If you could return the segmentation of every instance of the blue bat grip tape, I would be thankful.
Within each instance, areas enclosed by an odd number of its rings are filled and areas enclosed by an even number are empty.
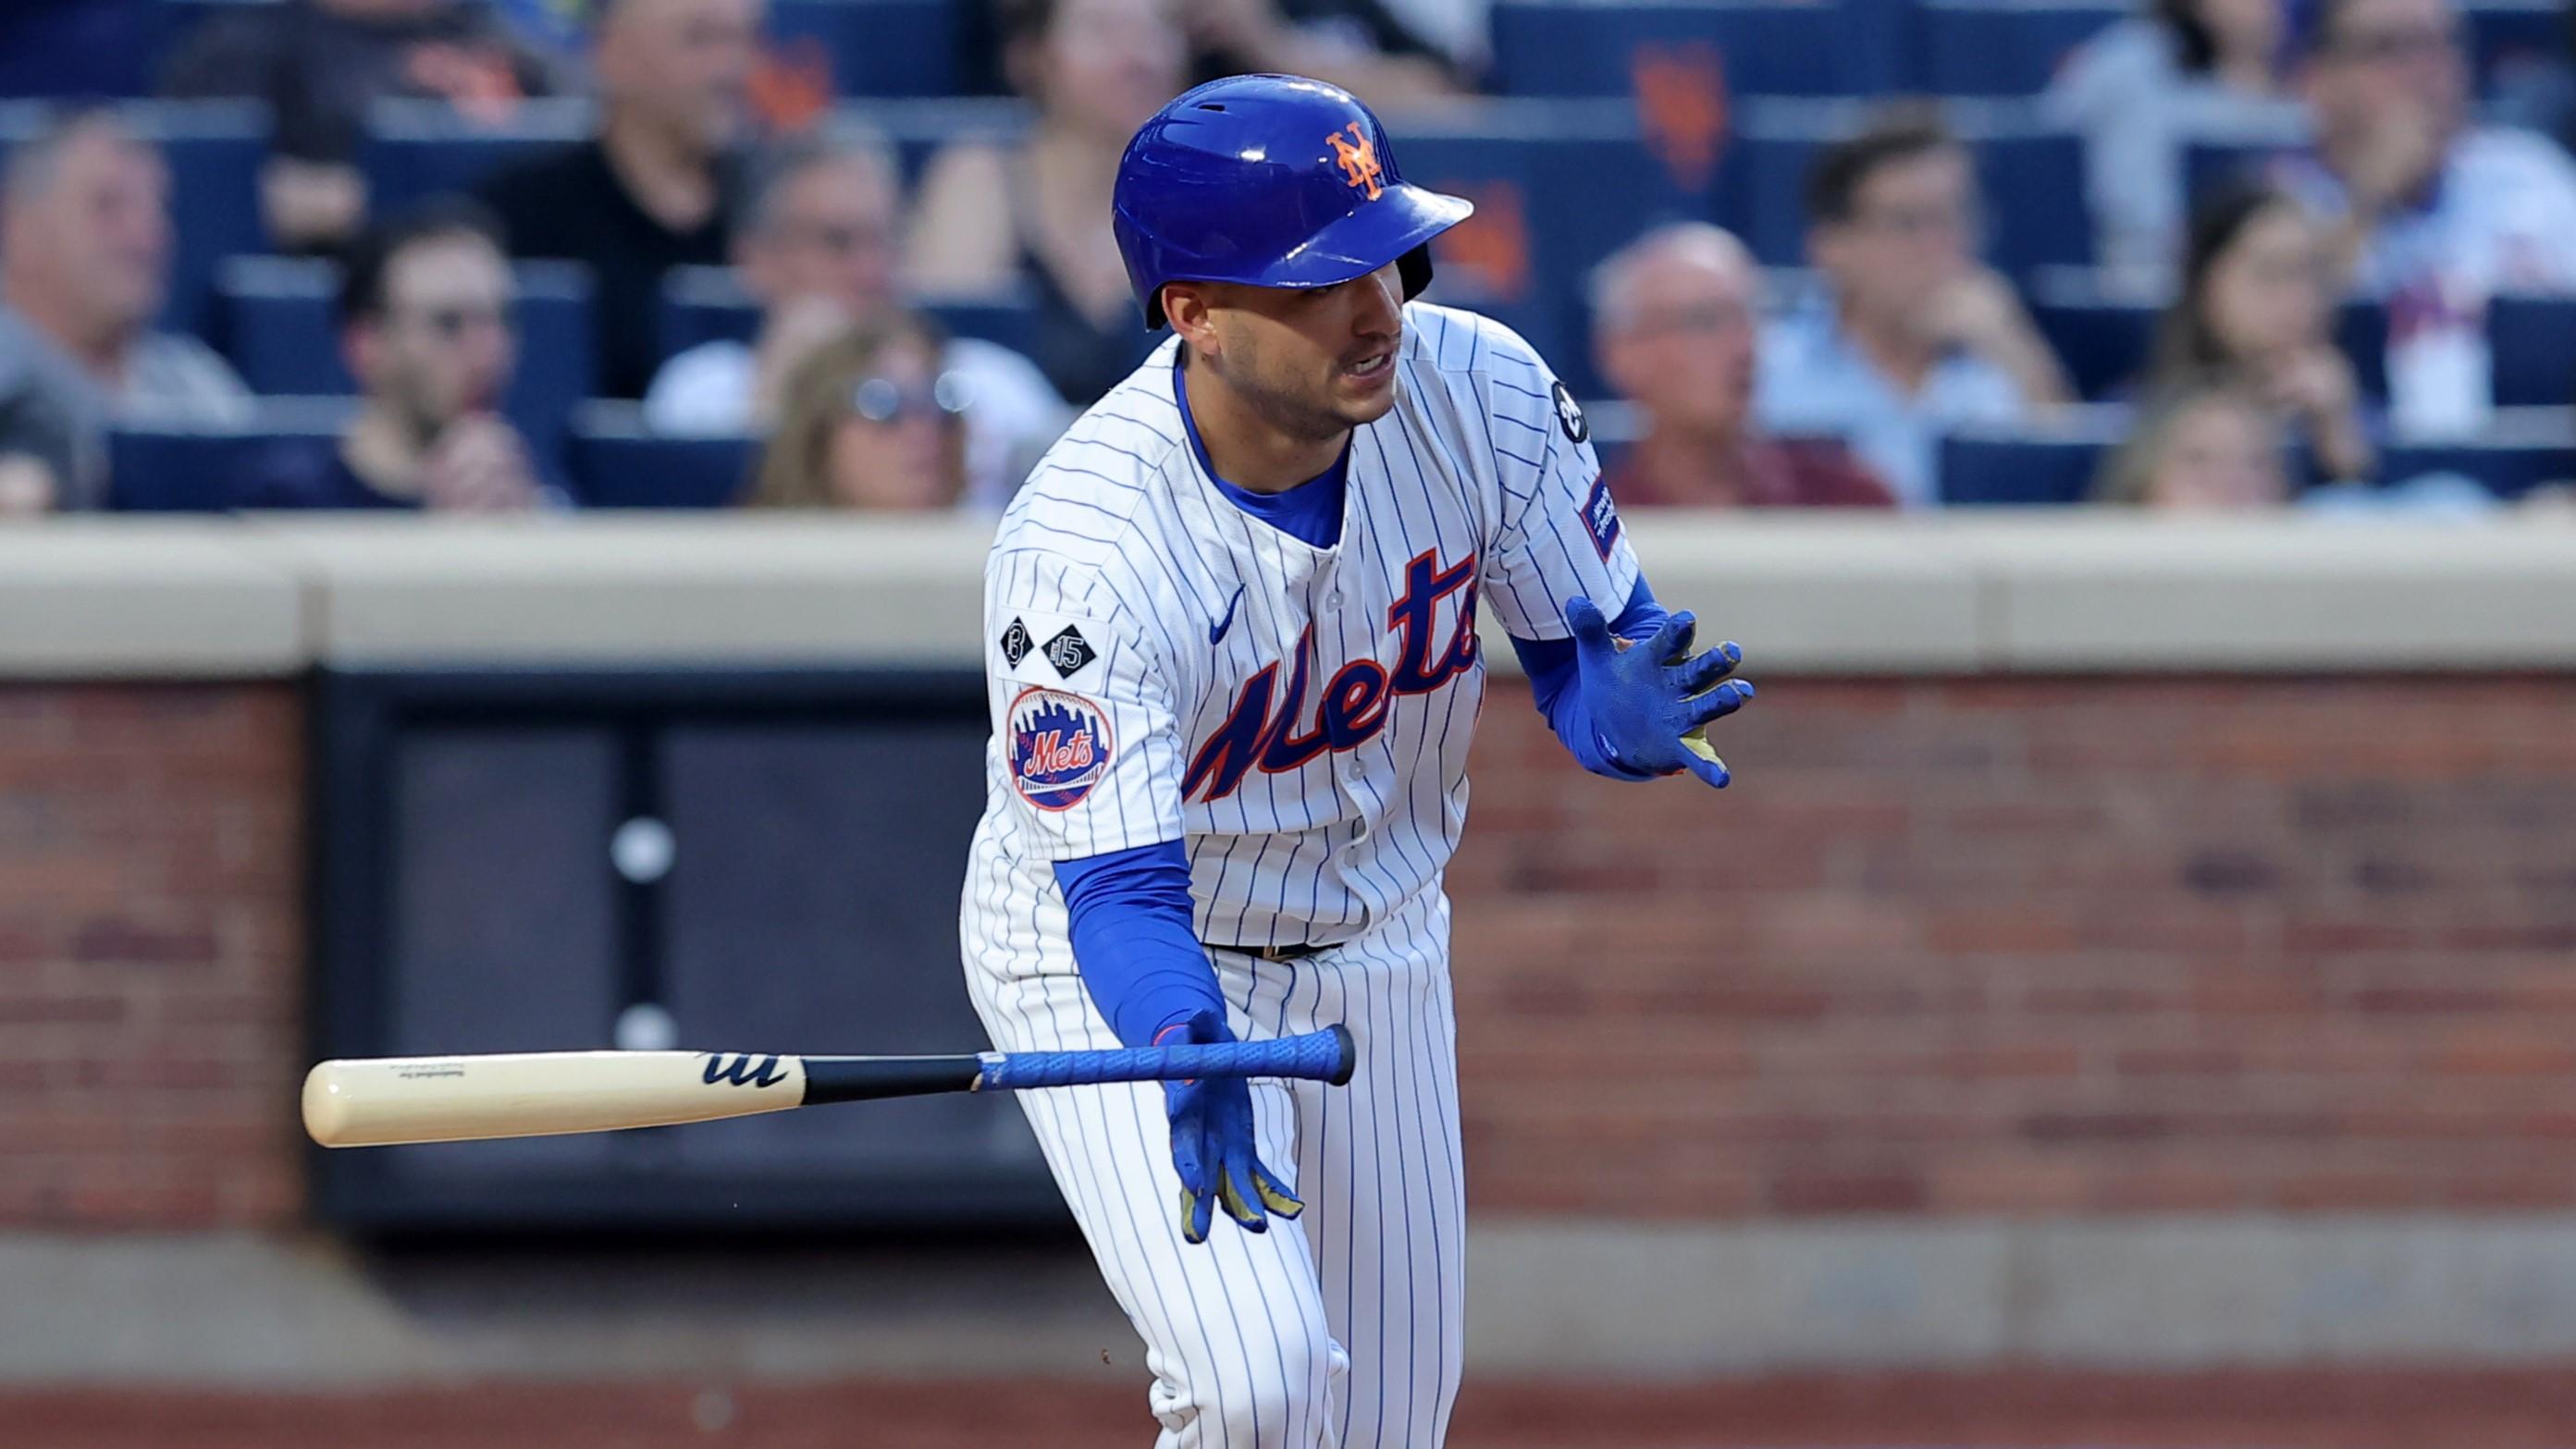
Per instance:
[[[1090,1051],[992,1054],[985,1055],[977,1090],[1011,1090],[1140,1081],[1175,1081],[1206,1077],[1276,1077],[1347,1084],[1356,1064],[1355,1042],[1346,1028],[1337,1025],[1324,1031],[1268,1040]]]

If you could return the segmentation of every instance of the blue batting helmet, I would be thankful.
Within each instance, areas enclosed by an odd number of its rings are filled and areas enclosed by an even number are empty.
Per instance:
[[[1159,289],[1170,281],[1219,281],[1280,288],[1316,288],[1346,282],[1399,262],[1407,300],[1419,292],[1432,276],[1427,242],[1473,212],[1470,202],[1403,183],[1383,123],[1348,92],[1323,82],[1283,75],[1245,75],[1204,83],[1169,103],[1143,126],[1124,151],[1115,185],[1112,226],[1149,330],[1165,324]]]

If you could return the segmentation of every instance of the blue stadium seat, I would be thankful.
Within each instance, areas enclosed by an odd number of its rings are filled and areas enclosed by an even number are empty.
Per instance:
[[[758,456],[758,442],[747,438],[668,438],[647,431],[634,404],[594,402],[582,408],[571,433],[571,476],[576,496],[585,507],[624,508],[717,508],[736,504],[746,491]]]
[[[2561,297],[2506,297],[2492,299],[2487,327],[2493,354],[2492,378],[2496,403],[2508,406],[2565,406],[2576,402],[2576,299]]]
[[[957,6],[950,0],[771,0],[767,27],[778,57],[793,66],[810,54],[819,56],[828,70],[831,93],[842,96],[947,96],[957,91]]]
[[[761,306],[744,291],[734,270],[721,267],[676,267],[663,281],[661,338],[666,357],[711,340],[750,341],[758,332]],[[1023,286],[990,293],[924,296],[912,299],[914,306],[936,318],[954,337],[978,338],[1025,354],[1032,345],[1038,320],[1035,295]]]
[[[156,65],[169,38],[176,8],[160,0],[20,0],[0,10],[0,98],[74,98],[142,96],[150,91]]]
[[[1491,10],[1495,88],[1511,96],[1624,96],[1638,93],[1640,71],[1656,62],[1717,68],[1726,94],[1853,95],[1881,89],[1894,72],[1881,66],[1872,46],[1855,41],[1874,32],[1853,23],[1860,5],[1829,3],[1780,4],[1767,0],[1640,0],[1636,3],[1602,3],[1598,0],[1501,0]],[[1892,19],[1894,7],[1877,7]]]
[[[2075,409],[2043,430],[1966,430],[1944,438],[1940,447],[1939,492],[1942,503],[1950,505],[2061,505],[2082,502],[2089,493],[2094,475],[2108,450],[2125,437],[2131,418],[2126,408],[2100,406]]]
[[[932,156],[945,146],[962,140],[1009,144],[1027,135],[1033,113],[1025,103],[1011,98],[966,97],[941,99],[865,100],[836,107],[834,120],[861,124],[883,133],[895,145],[907,185],[917,184]]]
[[[594,109],[584,100],[541,100],[521,104],[508,124],[495,126],[471,120],[440,101],[382,100],[370,107],[367,133],[361,144],[359,164],[368,179],[371,209],[380,216],[425,199],[466,191],[497,169],[589,138]]]
[[[2569,22],[2565,5],[2558,0],[2469,0],[2460,11],[2471,32],[2471,57],[2480,94],[2488,93],[2496,82],[2523,66],[2563,60],[2567,55]]]
[[[247,102],[136,102],[119,107],[118,114],[139,134],[161,146],[171,171],[174,238],[168,293],[161,318],[163,326],[210,336],[214,325],[213,280],[219,260],[232,254],[266,250],[267,239],[260,211],[258,174],[266,157],[270,125],[266,107]],[[0,104],[0,146],[12,146],[32,136],[48,123],[51,108],[39,102]]]
[[[2085,201],[2083,148],[2075,135],[2043,124],[2029,106],[2006,103],[1955,102],[1945,109],[1950,125],[1974,151],[1989,224],[1987,260],[2016,276],[2048,265],[2089,266],[2095,255],[2090,212]],[[1802,265],[1806,225],[1802,193],[1808,169],[1819,148],[1866,125],[1871,108],[1848,102],[1764,100],[1746,104],[1733,148],[1724,213],[1765,265]]]
[[[2098,274],[2088,269],[2052,267],[2036,272],[2027,285],[2028,302],[2036,325],[2057,354],[2082,397],[2099,402],[2138,382],[2148,363],[2162,303],[2107,290]]]
[[[346,398],[263,398],[253,425],[239,431],[119,428],[109,433],[110,507],[126,512],[223,511],[237,506],[244,487],[280,467],[280,454],[312,455],[333,449],[352,405]]]
[[[2516,498],[2540,484],[2576,482],[2576,417],[2567,407],[2501,408],[2476,441],[2390,445],[2381,450],[2381,477],[2392,482],[2438,472],[2458,473],[2477,481],[2504,499]]]
[[[1935,95],[1974,97],[2030,96],[2045,89],[2071,51],[2112,22],[2137,12],[2127,0],[1920,0],[1913,11],[1918,88]]]
[[[341,358],[332,312],[338,273],[331,262],[243,256],[227,261],[223,275],[224,342],[236,367],[257,392],[282,394],[346,393],[355,389]],[[544,463],[559,466],[570,414],[595,388],[596,366],[591,315],[591,285],[585,269],[568,263],[524,262],[515,265],[520,359],[503,407]]]

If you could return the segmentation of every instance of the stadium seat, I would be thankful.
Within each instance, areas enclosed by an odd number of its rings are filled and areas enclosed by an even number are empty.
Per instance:
[[[2032,96],[2045,89],[2070,53],[2111,22],[2137,12],[2123,0],[1921,0],[1913,11],[1916,87],[1933,95],[1968,97]]]
[[[496,126],[469,119],[441,101],[380,100],[370,108],[367,133],[361,144],[359,163],[368,180],[371,208],[380,215],[429,198],[468,190],[489,174],[509,164],[587,139],[592,131],[593,107],[585,100],[546,100],[523,103],[507,124]]]
[[[885,135],[894,144],[908,185],[917,184],[931,157],[944,146],[964,140],[1008,144],[1027,134],[1033,112],[1024,102],[1011,98],[963,97],[942,99],[863,100],[840,105],[833,114],[834,122],[869,127]]]
[[[163,0],[19,0],[0,10],[0,98],[75,98],[140,96],[148,93],[177,9]]]
[[[2561,0],[2471,0],[2461,6],[2461,14],[2470,31],[2471,58],[2479,94],[2489,94],[2496,83],[2524,66],[2561,61],[2567,56],[2569,18]]]
[[[2047,265],[2089,266],[2095,258],[2091,219],[2085,200],[2083,150],[2076,135],[2044,125],[2027,105],[1957,101],[1944,110],[1951,126],[1973,149],[1988,218],[1987,258],[2017,276]],[[1764,100],[1746,104],[1730,160],[1731,180],[1721,206],[1764,265],[1797,265],[1803,261],[1806,220],[1802,194],[1809,166],[1821,146],[1859,130],[1871,114],[1868,106],[1847,102]]]
[[[159,144],[169,164],[174,242],[168,292],[162,315],[163,326],[208,335],[214,326],[213,285],[216,268],[223,256],[266,250],[267,240],[260,210],[259,173],[266,155],[270,126],[267,108],[250,102],[137,102],[119,107],[118,113],[137,133]],[[0,146],[14,145],[37,133],[48,121],[51,109],[37,102],[0,104]]]
[[[2474,479],[2504,499],[2517,498],[2540,484],[2576,482],[2576,411],[2565,407],[2500,408],[2477,440],[2448,443],[2409,443],[2383,447],[2380,472],[2384,480],[2399,481],[2432,473],[2453,472]]]
[[[1872,46],[1856,43],[1854,17],[1862,4],[1813,3],[1784,4],[1761,0],[1642,0],[1637,3],[1602,3],[1598,0],[1499,0],[1491,14],[1495,88],[1505,96],[1651,96],[1658,76],[1708,70],[1720,83],[1719,94],[1856,95],[1882,88],[1894,70],[1880,67]],[[1870,7],[1891,18],[1898,13],[1894,6]],[[1892,37],[1882,51],[1891,57],[1897,49]]]
[[[744,291],[733,269],[720,267],[674,268],[664,279],[661,324],[662,341],[666,357],[711,340],[750,341],[759,331],[760,305]],[[915,297],[912,304],[936,318],[952,336],[978,338],[1024,353],[1032,346],[1037,323],[1034,293],[1023,286],[987,293]]]
[[[242,488],[277,467],[280,453],[310,454],[332,450],[353,404],[347,398],[262,398],[253,425],[237,431],[119,427],[109,434],[110,507],[124,512],[223,511],[238,505]]]
[[[2491,301],[2487,326],[2493,353],[2492,373],[2495,402],[2507,406],[2565,406],[2576,402],[2576,298],[2505,296]]]
[[[2105,454],[2125,436],[2132,417],[2125,407],[2094,406],[2074,409],[2044,429],[1964,430],[1943,438],[1940,449],[1939,492],[1942,503],[1952,505],[2059,505],[2083,502]]]
[[[716,508],[735,504],[745,491],[758,457],[758,442],[748,438],[673,438],[653,434],[643,426],[638,408],[632,404],[594,401],[580,409],[570,435],[571,478],[576,497],[587,508]]]
[[[2101,402],[2139,381],[2147,366],[2162,302],[2107,289],[2098,273],[2086,268],[2046,267],[2033,274],[2027,285],[2027,299],[2035,323],[2065,367],[2081,397]]]
[[[342,362],[332,311],[338,280],[337,267],[324,261],[267,257],[237,257],[226,261],[222,276],[224,325],[220,334],[237,369],[257,392],[279,394],[347,393],[355,387]],[[559,464],[570,413],[594,390],[596,375],[589,278],[584,268],[568,263],[526,262],[515,264],[520,360],[503,407],[544,463]]]
[[[825,94],[841,96],[948,96],[957,90],[956,6],[949,0],[771,0],[767,24],[775,59],[793,68],[820,60]]]

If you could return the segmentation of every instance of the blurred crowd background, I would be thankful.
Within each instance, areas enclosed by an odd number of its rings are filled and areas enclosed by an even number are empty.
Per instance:
[[[1190,0],[22,0],[0,17],[0,510],[705,507],[994,510],[1067,421],[1148,349],[1107,224],[1117,154],[1147,113],[1196,78],[1259,68],[1335,79],[1388,114],[1407,174],[1480,207],[1442,246],[1433,299],[1487,311],[1527,333],[1590,405],[1617,495],[1636,504],[1921,508],[1983,502],[2461,514],[2550,501],[2576,472],[2576,49],[2568,7],[2538,0]]]

